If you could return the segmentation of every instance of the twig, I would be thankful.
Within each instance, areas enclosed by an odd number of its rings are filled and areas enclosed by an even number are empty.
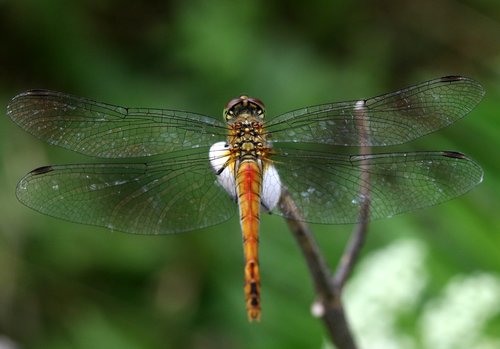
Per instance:
[[[333,343],[340,349],[357,349],[345,315],[341,300],[341,289],[336,288],[332,280],[332,275],[314,238],[306,223],[305,224],[293,200],[288,192],[284,191],[281,196],[280,205],[281,210],[288,213],[287,223],[295,237],[306,260],[314,282],[317,298],[315,303],[320,309],[318,314],[322,319],[328,333]]]
[[[361,203],[358,223],[353,231],[351,239],[346,247],[333,277],[331,272],[310,230],[292,198],[287,190],[283,190],[279,205],[282,212],[286,212],[288,226],[293,233],[306,260],[314,282],[317,298],[315,305],[315,312],[317,316],[321,317],[331,339],[338,349],[356,349],[357,347],[344,311],[342,301],[342,291],[346,281],[352,270],[366,237],[369,215],[370,201],[370,181],[369,160],[370,150],[367,132],[368,128],[368,121],[364,101],[356,103],[355,112],[361,147],[360,148],[361,155],[360,194]]]
[[[341,292],[346,281],[351,272],[366,238],[369,215],[369,200],[366,200],[363,204],[360,211],[360,220],[354,229],[350,240],[344,251],[339,264],[337,267],[333,281],[333,285],[337,293]]]
[[[317,295],[322,299],[331,299],[331,273],[312,234],[307,225],[304,221],[300,213],[288,191],[284,190],[281,197],[280,203],[280,208],[282,212],[287,212],[289,217],[286,222],[296,238],[303,253],[313,278]]]

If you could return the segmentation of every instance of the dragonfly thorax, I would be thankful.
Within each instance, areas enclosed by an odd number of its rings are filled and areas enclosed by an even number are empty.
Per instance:
[[[244,114],[239,116],[238,116],[234,122],[229,124],[229,130],[228,141],[229,147],[235,157],[242,159],[243,158],[260,158],[267,155],[269,146],[266,137],[262,121],[258,121],[254,117]]]
[[[234,158],[244,159],[245,158],[260,158],[268,153],[268,146],[263,128],[263,121],[265,113],[265,108],[263,103],[258,99],[245,96],[241,96],[228,102],[224,110],[224,115],[229,129],[228,142],[229,148]]]

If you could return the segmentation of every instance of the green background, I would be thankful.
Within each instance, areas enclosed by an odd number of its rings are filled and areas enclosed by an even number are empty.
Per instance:
[[[485,99],[469,116],[446,129],[409,144],[404,149],[462,151],[484,167],[484,182],[466,195],[439,206],[373,223],[351,286],[346,295],[349,315],[355,323],[374,316],[370,326],[355,325],[355,335],[368,348],[434,348],[463,348],[493,348],[500,344],[500,103],[500,2],[492,1],[250,1],[130,1],[100,0],[78,1],[0,0],[0,104],[3,109],[15,94],[30,88],[49,88],[125,106],[167,107],[218,116],[229,99],[245,93],[265,101],[269,116],[311,104],[368,97],[436,77],[457,74],[480,80],[487,92]],[[314,293],[304,259],[281,218],[264,216],[261,229],[261,265],[263,289],[263,315],[260,324],[247,323],[242,287],[243,269],[240,229],[236,219],[204,231],[161,237],[134,236],[61,221],[33,212],[15,200],[15,183],[29,170],[46,164],[86,162],[95,160],[47,145],[19,129],[5,115],[0,120],[0,344],[28,348],[322,348],[330,347],[321,322],[309,315]],[[312,226],[328,262],[335,267],[352,226]],[[439,323],[445,326],[432,342],[432,313],[452,304]],[[402,289],[409,296],[391,305],[383,302],[397,297]],[[471,322],[461,330],[456,320]]]

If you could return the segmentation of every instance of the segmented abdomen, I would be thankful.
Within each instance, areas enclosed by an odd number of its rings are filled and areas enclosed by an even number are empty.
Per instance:
[[[259,227],[260,215],[260,196],[262,188],[262,173],[261,168],[257,162],[253,160],[243,160],[238,168],[236,179],[237,190],[241,225],[242,229],[245,260],[245,292],[247,309],[249,320],[259,320],[261,311],[260,300],[260,279],[258,257]]]

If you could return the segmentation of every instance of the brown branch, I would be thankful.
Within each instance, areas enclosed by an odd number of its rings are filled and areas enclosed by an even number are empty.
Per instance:
[[[369,201],[365,201],[362,206],[360,216],[360,222],[356,227],[352,237],[344,252],[334,277],[329,269],[312,233],[302,218],[294,202],[289,193],[285,191],[282,195],[280,202],[280,208],[283,212],[287,212],[287,223],[295,237],[305,258],[313,279],[317,297],[315,305],[319,307],[318,315],[322,320],[332,341],[338,349],[357,349],[342,303],[342,292],[343,286],[352,269],[361,248],[366,235],[367,229]]]
[[[333,285],[337,293],[341,293],[347,279],[351,273],[360,251],[366,238],[369,216],[369,200],[367,200],[361,205],[360,216],[360,221],[353,230],[351,238],[345,249],[338,266],[337,267],[333,281]]]
[[[283,190],[279,205],[281,210],[287,218],[287,224],[294,235],[305,258],[313,279],[317,297],[314,311],[322,320],[332,341],[338,349],[357,349],[342,303],[342,292],[346,281],[352,271],[366,237],[369,215],[370,201],[370,183],[369,158],[370,150],[367,132],[368,128],[368,121],[364,101],[356,104],[355,111],[360,141],[361,162],[359,202],[361,202],[358,223],[354,229],[350,240],[344,251],[334,276],[332,274],[315,240],[313,235],[288,191]]]
[[[322,299],[328,299],[332,298],[331,287],[331,273],[309,228],[300,214],[299,210],[288,191],[284,190],[281,197],[279,205],[282,212],[286,212],[288,226],[293,233],[303,253],[312,275],[318,297]]]

